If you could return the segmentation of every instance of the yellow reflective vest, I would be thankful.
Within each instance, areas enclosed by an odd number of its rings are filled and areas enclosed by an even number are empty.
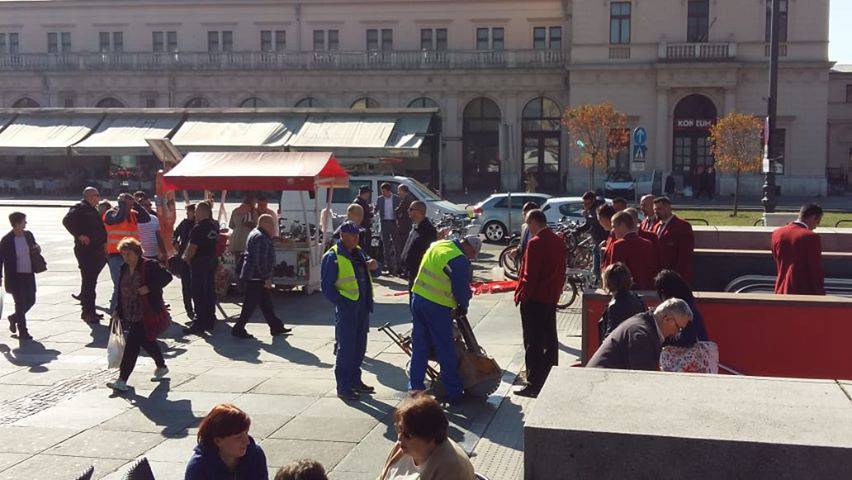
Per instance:
[[[441,240],[433,243],[425,253],[422,260],[411,292],[437,304],[451,308],[456,308],[458,304],[452,293],[452,281],[444,270],[450,261],[464,253],[452,240]]]
[[[360,294],[354,267],[349,258],[339,252],[337,243],[329,249],[335,254],[338,268],[338,277],[334,283],[335,287],[340,295],[350,300],[355,301],[359,300]],[[367,276],[372,290],[372,279],[368,271]],[[356,247],[356,251],[360,251],[360,247]]]

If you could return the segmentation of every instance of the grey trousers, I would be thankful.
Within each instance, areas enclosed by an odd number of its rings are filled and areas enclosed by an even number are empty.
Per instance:
[[[381,236],[383,247],[384,264],[390,272],[396,272],[398,269],[397,254],[395,246],[397,238],[397,226],[395,220],[381,220]]]

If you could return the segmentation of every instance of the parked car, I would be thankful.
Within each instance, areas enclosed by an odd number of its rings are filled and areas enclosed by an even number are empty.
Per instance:
[[[612,173],[607,176],[605,183],[605,190],[604,194],[606,198],[612,198],[621,197],[627,200],[635,200],[636,194],[636,183],[633,177],[628,173],[620,172],[622,173]]]
[[[368,176],[350,176],[349,187],[341,189],[334,189],[332,195],[332,211],[336,216],[345,217],[347,209],[358,194],[360,187],[366,185],[372,189],[371,204],[374,206],[380,193],[380,186],[387,181],[391,186],[395,194],[400,183],[406,185],[415,199],[426,203],[428,217],[437,220],[446,214],[468,217],[466,210],[461,206],[443,199],[417,180],[409,177],[397,176],[370,175]],[[312,208],[314,203],[313,198],[308,192],[292,191],[282,191],[279,211],[282,227],[286,230],[289,224],[296,221],[304,224],[304,217],[301,206],[302,200],[308,208]],[[318,190],[321,199],[320,209],[324,208],[324,200],[328,194],[328,189],[322,188]],[[316,225],[316,216],[315,212],[308,212],[308,220],[310,224]],[[374,229],[378,223],[374,220]]]
[[[520,226],[523,222],[522,215],[522,206],[528,202],[534,202],[541,206],[552,196],[546,194],[532,193],[511,193],[511,206],[508,193],[501,193],[492,195],[477,204],[473,208],[474,218],[468,229],[468,234],[483,234],[486,240],[492,242],[499,242],[506,238],[509,234],[520,231]]]
[[[580,224],[585,223],[583,212],[583,204],[582,197],[554,197],[549,199],[541,206],[541,210],[545,213],[548,223],[552,225],[558,222],[563,218],[574,221]],[[605,199],[606,203],[612,205],[612,199]]]

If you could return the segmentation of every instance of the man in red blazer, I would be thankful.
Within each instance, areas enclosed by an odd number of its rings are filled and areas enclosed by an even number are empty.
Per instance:
[[[527,377],[527,385],[514,393],[525,396],[536,397],[543,386],[552,366],[557,365],[559,348],[556,329],[556,306],[565,284],[566,264],[564,242],[547,227],[547,218],[541,210],[535,208],[527,214],[526,221],[531,237],[527,244],[515,294],[515,303],[520,305]]]
[[[626,212],[630,213],[634,221],[634,230],[638,235],[639,237],[649,241],[653,245],[655,258],[654,261],[657,265],[657,269],[654,274],[655,276],[661,270],[660,263],[659,242],[659,238],[651,231],[643,230],[640,223],[638,210],[634,208],[627,208]]]
[[[654,199],[654,213],[657,219],[655,227],[655,233],[659,239],[660,261],[660,268],[673,270],[680,274],[682,278],[688,282],[692,281],[692,269],[694,245],[694,238],[691,224],[681,219],[672,213],[671,201],[668,197],[664,196]]]
[[[617,239],[612,246],[612,263],[623,262],[633,275],[634,288],[642,290],[654,290],[654,278],[658,270],[656,249],[651,242],[640,237],[636,231],[636,226],[633,216],[625,211],[614,214],[612,219],[613,233]]]
[[[775,294],[824,295],[824,274],[821,257],[821,243],[820,236],[812,231],[820,225],[823,214],[822,208],[815,204],[807,204],[802,207],[797,220],[773,231],[771,242],[772,253],[777,269],[777,277],[775,287]]]
[[[653,234],[656,221],[656,217],[654,213],[654,204],[655,196],[650,194],[642,196],[639,205],[640,209],[644,215],[644,220],[642,220],[639,230],[649,232]]]
[[[612,226],[611,219],[616,212],[613,206],[604,203],[603,205],[599,206],[597,212],[598,221],[604,231],[608,233],[607,239],[600,244],[601,252],[601,259],[600,270],[602,271],[608,266],[613,263],[611,259],[612,251],[612,245],[616,239],[612,232]]]

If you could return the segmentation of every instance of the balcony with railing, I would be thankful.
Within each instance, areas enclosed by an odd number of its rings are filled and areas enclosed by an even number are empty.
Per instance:
[[[354,52],[332,51],[284,52],[195,52],[141,53],[121,52],[99,53],[27,54],[0,54],[0,71],[170,71],[255,70],[416,70],[516,68],[521,69],[547,69],[560,68],[566,66],[568,53],[560,50],[498,50],[490,51],[449,50],[445,51],[376,51]]]
[[[713,62],[734,60],[737,54],[736,50],[737,44],[733,42],[709,43],[672,43],[663,42],[659,43],[658,56],[660,60],[668,62]]]

